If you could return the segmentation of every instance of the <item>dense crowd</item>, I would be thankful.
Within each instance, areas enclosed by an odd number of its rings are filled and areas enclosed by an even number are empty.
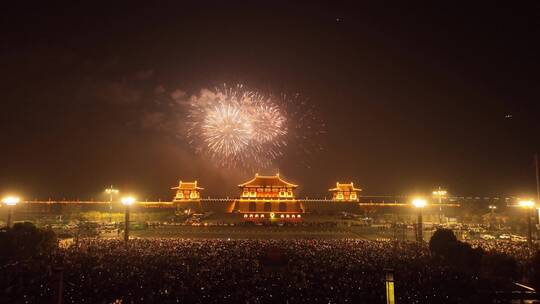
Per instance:
[[[532,258],[534,254],[537,250],[537,246],[538,245],[534,244],[534,248],[529,247],[526,243],[515,242],[508,240],[468,240],[467,242],[474,248],[478,247],[483,249],[484,251],[494,253],[500,253],[508,255],[514,257],[518,261],[527,261]]]
[[[10,303],[41,303],[53,298],[60,278],[57,266],[62,268],[64,302],[73,303],[208,303],[385,303],[385,269],[395,269],[397,303],[459,303],[477,301],[475,291],[482,289],[485,282],[472,273],[457,272],[432,261],[427,247],[408,242],[385,242],[358,240],[210,240],[164,239],[132,239],[127,250],[119,240],[89,239],[81,240],[77,245],[37,259],[3,266],[0,284],[4,288],[1,299]]]

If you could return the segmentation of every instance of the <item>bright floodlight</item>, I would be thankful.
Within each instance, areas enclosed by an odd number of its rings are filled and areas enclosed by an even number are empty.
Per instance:
[[[519,203],[520,208],[521,207],[528,208],[533,208],[535,206],[535,202],[531,200],[523,200],[519,201]]]
[[[131,205],[135,202],[135,198],[133,197],[123,197],[121,200],[122,204],[123,204],[127,206]]]
[[[7,205],[12,206],[16,205],[20,200],[19,197],[11,196],[10,196],[2,199],[2,202]]]
[[[417,208],[423,208],[427,205],[427,201],[425,199],[419,198],[415,198],[414,200],[413,198],[412,204]]]

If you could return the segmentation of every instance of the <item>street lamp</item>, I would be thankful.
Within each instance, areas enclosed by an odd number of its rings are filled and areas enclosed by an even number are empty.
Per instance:
[[[421,198],[414,198],[412,202],[413,205],[418,211],[416,236],[416,240],[419,244],[423,242],[423,228],[422,213],[422,209],[427,205],[427,201],[425,199]]]
[[[531,200],[523,200],[519,201],[519,206],[525,209],[527,214],[527,242],[530,248],[531,246],[532,248],[532,231],[531,214],[531,210],[533,210],[535,206],[535,202]]]
[[[19,203],[20,199],[19,197],[13,196],[10,196],[3,198],[2,201],[7,207],[8,208],[7,223],[7,228],[10,228],[12,223],[12,215],[14,206],[15,206]]]
[[[442,224],[442,199],[447,197],[447,191],[443,189],[442,190],[440,186],[438,189],[438,190],[433,191],[433,193],[432,193],[435,198],[438,198],[439,208],[439,223]]]
[[[493,205],[489,205],[488,207],[490,210],[490,229],[492,224],[494,217],[494,213],[497,208],[497,206]]]
[[[125,225],[124,236],[124,240],[126,247],[127,247],[129,239],[129,224],[130,210],[130,206],[135,202],[135,198],[133,197],[124,197],[120,200],[125,207]]]
[[[109,195],[110,200],[109,201],[109,222],[112,222],[112,207],[113,195],[120,193],[118,189],[114,189],[112,185],[110,187],[105,190],[105,193]]]

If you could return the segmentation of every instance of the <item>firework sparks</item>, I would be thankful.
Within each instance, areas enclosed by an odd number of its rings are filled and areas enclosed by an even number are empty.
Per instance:
[[[299,136],[294,134],[300,129],[305,129],[304,115],[296,122],[291,122],[285,114],[295,112],[293,106],[282,97],[276,98],[245,89],[241,84],[235,87],[224,86],[213,90],[202,90],[198,96],[192,96],[189,102],[189,112],[187,121],[189,142],[194,145],[197,151],[209,156],[217,164],[224,167],[264,168],[272,165],[275,160],[283,154],[283,148]]]

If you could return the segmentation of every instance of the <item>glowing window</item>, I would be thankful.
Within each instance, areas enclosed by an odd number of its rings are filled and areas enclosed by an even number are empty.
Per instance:
[[[284,215],[282,214],[281,213],[280,218],[284,218]]]
[[[253,214],[249,214],[249,217],[252,218],[253,218]]]
[[[258,218],[259,216],[259,214],[255,214],[255,218]]]
[[[244,191],[242,195],[244,197],[248,197],[249,196],[249,192],[248,191]]]
[[[342,193],[338,193],[336,197],[338,199],[343,199],[343,194]]]
[[[252,191],[251,193],[250,191],[250,197],[256,197],[256,192]]]
[[[301,217],[300,213],[298,216],[297,214],[297,218],[301,218]]]
[[[248,216],[248,214],[244,214],[244,218],[247,218]]]
[[[191,198],[197,198],[197,192],[191,192],[190,197]]]
[[[287,213],[286,218],[290,218],[290,215],[288,214]]]
[[[294,214],[290,217],[295,218],[296,216]]]
[[[266,216],[263,214],[261,214],[260,217],[263,218]]]
[[[286,196],[285,192],[281,191],[280,193],[279,191],[279,197],[285,197]]]
[[[179,198],[183,198],[184,197],[183,193],[178,193],[177,197]]]
[[[356,193],[351,193],[350,198],[352,199],[356,199],[357,197]]]
[[[292,192],[290,191],[288,192],[287,193],[287,197],[292,197]]]

